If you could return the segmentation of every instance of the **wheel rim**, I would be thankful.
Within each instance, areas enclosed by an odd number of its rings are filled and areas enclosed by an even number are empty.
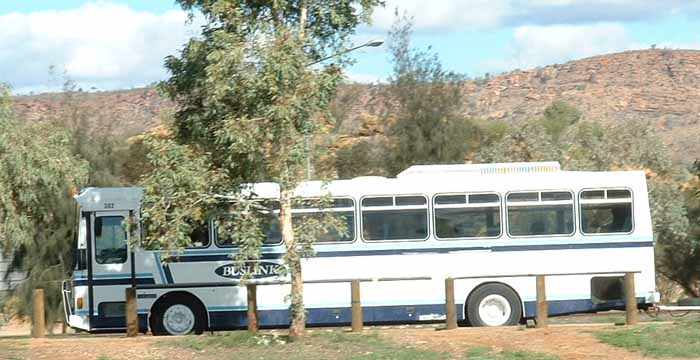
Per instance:
[[[482,299],[479,305],[479,316],[483,323],[488,326],[501,326],[507,323],[511,315],[512,310],[510,304],[506,298],[497,294],[491,294]]]
[[[192,310],[188,306],[180,304],[171,305],[164,313],[163,318],[163,326],[168,333],[174,335],[184,335],[191,332],[195,323],[195,316]]]

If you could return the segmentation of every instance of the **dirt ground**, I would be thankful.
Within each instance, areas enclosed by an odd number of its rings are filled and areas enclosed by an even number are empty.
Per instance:
[[[447,351],[457,354],[463,354],[469,347],[478,346],[485,346],[496,350],[525,351],[539,352],[558,356],[563,360],[587,360],[600,359],[623,360],[634,360],[647,359],[646,357],[601,343],[592,335],[593,331],[603,328],[610,328],[615,325],[553,325],[546,329],[527,329],[515,327],[499,328],[461,328],[449,331],[442,331],[433,329],[383,330],[385,335],[397,341],[412,343],[419,347],[423,347],[441,351]]]
[[[618,321],[619,312],[606,317],[574,317],[566,320],[566,324],[552,324],[548,329],[535,329],[522,326],[495,328],[468,328],[464,327],[449,331],[441,330],[442,325],[366,327],[366,332],[377,333],[397,343],[415,347],[453,353],[455,357],[461,359],[469,348],[477,346],[486,347],[499,351],[529,351],[557,355],[563,360],[613,359],[618,360],[638,360],[647,358],[639,354],[630,352],[601,343],[594,336],[593,332],[616,327],[612,322],[590,323],[593,319]],[[96,335],[70,333],[63,335],[56,335],[43,339],[30,339],[28,325],[15,323],[0,327],[0,359],[48,359],[63,360],[86,359],[171,359],[175,360],[208,359],[223,360],[214,354],[200,350],[171,346],[168,342],[177,341],[178,337],[156,337],[145,335],[129,339],[120,334]],[[317,328],[309,332],[330,331]],[[343,328],[333,328],[337,331],[348,331]],[[580,322],[588,319],[589,324],[580,324]],[[281,334],[285,331],[275,330]]]

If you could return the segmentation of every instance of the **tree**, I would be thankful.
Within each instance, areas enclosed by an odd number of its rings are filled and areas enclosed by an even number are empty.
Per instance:
[[[381,0],[283,0],[268,2],[253,0],[178,0],[185,10],[200,12],[207,19],[200,37],[189,40],[180,56],[166,58],[166,66],[173,75],[160,86],[177,105],[169,136],[161,140],[161,156],[178,157],[182,162],[174,163],[162,173],[159,167],[146,180],[144,218],[151,234],[171,234],[158,238],[149,234],[145,240],[159,242],[171,247],[179,244],[175,239],[184,239],[191,223],[220,212],[234,212],[238,230],[236,240],[243,255],[254,259],[262,241],[260,231],[256,231],[255,204],[242,193],[244,184],[263,180],[277,182],[280,190],[280,226],[286,252],[284,258],[292,283],[290,306],[290,338],[302,337],[305,325],[301,268],[301,257],[310,254],[313,229],[302,227],[306,232],[296,232],[290,218],[295,188],[305,176],[306,142],[321,130],[321,122],[328,118],[327,108],[342,77],[341,68],[348,61],[338,56],[336,64],[308,66],[346,47],[348,39],[358,25],[368,20],[372,9]],[[174,201],[173,206],[166,209],[158,206],[159,201]],[[185,183],[185,189],[178,189],[175,183]],[[212,174],[203,180],[201,174]],[[163,193],[175,197],[162,197]]]
[[[386,176],[386,157],[381,153],[386,149],[386,145],[379,139],[366,138],[360,140],[355,143],[340,148],[336,151],[335,158],[335,166],[338,178],[347,179],[359,176]]]
[[[73,155],[73,139],[69,131],[54,122],[31,123],[18,121],[11,110],[8,90],[3,86],[0,90],[0,243],[4,255],[11,259],[10,270],[21,271],[27,274],[27,279],[15,291],[14,295],[22,299],[19,303],[24,305],[16,309],[19,315],[30,314],[31,292],[36,287],[44,288],[47,296],[47,321],[52,322],[61,311],[61,281],[72,268],[72,254],[75,224],[74,217],[75,211],[71,195],[88,180],[88,164]]]
[[[462,163],[472,141],[474,125],[460,114],[464,100],[462,88],[464,76],[444,70],[438,57],[429,50],[421,51],[411,48],[412,20],[404,15],[399,17],[397,12],[396,20],[389,33],[393,72],[386,90],[381,96],[385,97],[386,108],[388,112],[387,122],[391,124],[387,133],[390,141],[387,165],[390,173],[395,174],[414,164]]]
[[[574,124],[580,120],[582,115],[580,111],[565,101],[560,100],[556,100],[545,109],[543,113],[542,124],[547,131],[554,140],[558,140],[560,135],[570,126]]]

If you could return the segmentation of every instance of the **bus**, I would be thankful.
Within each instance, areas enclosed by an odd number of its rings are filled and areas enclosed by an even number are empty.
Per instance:
[[[302,260],[307,325],[316,326],[342,325],[351,323],[350,279],[360,279],[364,323],[409,323],[445,319],[444,279],[453,277],[458,320],[473,326],[502,326],[518,324],[536,315],[536,274],[560,274],[548,277],[546,287],[550,316],[624,308],[623,272],[635,272],[637,306],[644,310],[660,300],[655,286],[654,243],[645,174],[641,171],[563,171],[557,162],[436,165],[412,166],[394,178],[364,177],[326,182],[309,181],[299,184],[295,195],[301,198],[332,197],[332,205],[320,210],[308,206],[293,210],[293,219],[317,215],[322,211],[334,211],[347,223],[347,231],[324,234],[313,244],[315,255]],[[136,287],[139,330],[160,334],[182,334],[247,327],[246,286],[239,286],[242,275],[248,273],[251,282],[268,283],[257,288],[259,324],[264,327],[283,327],[290,323],[287,298],[291,288],[279,270],[283,265],[284,246],[273,220],[263,231],[267,236],[256,268],[232,260],[237,250],[227,234],[217,230],[215,219],[192,235],[192,247],[180,251],[148,250],[140,247],[139,232],[125,231],[124,220],[139,214],[142,188],[87,188],[75,197],[80,213],[75,272],[63,283],[66,318],[71,327],[91,332],[125,329],[125,287]],[[277,184],[263,183],[252,186],[256,196],[273,202],[280,196]]]

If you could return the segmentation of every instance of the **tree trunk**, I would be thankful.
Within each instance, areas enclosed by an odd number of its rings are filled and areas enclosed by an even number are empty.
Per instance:
[[[280,194],[280,222],[282,239],[286,248],[286,264],[289,268],[291,279],[291,294],[290,313],[291,321],[289,331],[289,337],[293,340],[303,337],[305,332],[305,324],[306,316],[303,299],[303,282],[301,265],[301,261],[294,236],[292,222],[292,206],[293,189],[281,189]],[[299,39],[303,42],[305,35],[307,20],[308,5],[306,0],[302,0],[300,6],[300,20]]]
[[[301,265],[301,261],[294,237],[291,212],[292,190],[281,190],[280,197],[280,218],[281,234],[286,250],[286,262],[291,278],[291,293],[290,314],[291,322],[289,330],[289,335],[290,339],[296,339],[302,337],[305,331],[305,312],[303,300],[303,283]]]

